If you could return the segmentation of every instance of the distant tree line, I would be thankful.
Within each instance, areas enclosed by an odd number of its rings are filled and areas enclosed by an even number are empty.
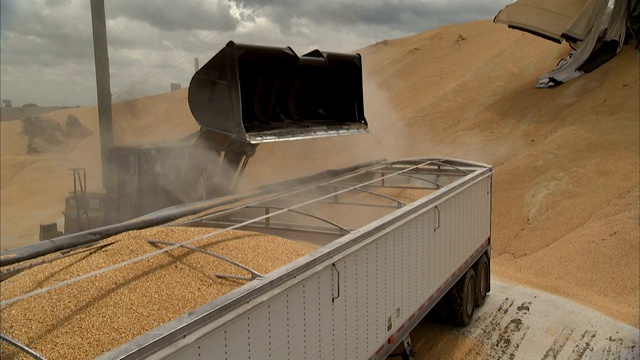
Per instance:
[[[2,107],[8,108],[12,108],[13,107],[12,100],[6,99],[2,101]],[[26,103],[21,106],[23,107],[38,107],[40,106],[34,103]],[[71,106],[62,105],[64,106],[53,106],[53,108],[67,108],[74,107],[78,108],[82,106],[79,105]]]
[[[12,100],[6,99],[4,100],[2,100],[2,106],[6,108],[11,108],[13,107]],[[34,103],[27,103],[23,105],[21,106],[23,107],[38,107],[38,105]]]

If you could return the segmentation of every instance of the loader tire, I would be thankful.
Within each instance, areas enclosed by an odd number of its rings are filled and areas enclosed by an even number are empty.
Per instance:
[[[474,268],[470,268],[465,274],[454,286],[451,290],[451,304],[452,310],[451,312],[453,324],[460,327],[467,326],[472,320],[475,309],[476,285],[476,278]]]
[[[474,270],[476,275],[476,296],[475,301],[476,307],[482,306],[485,301],[489,286],[489,267],[488,260],[486,255],[482,255],[478,260],[474,266]]]

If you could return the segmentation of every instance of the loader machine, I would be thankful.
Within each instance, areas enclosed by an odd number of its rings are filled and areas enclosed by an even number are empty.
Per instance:
[[[105,193],[87,193],[84,169],[73,169],[74,189],[66,199],[64,232],[68,234],[125,221],[168,206],[223,196],[233,193],[249,159],[253,156],[259,143],[368,133],[368,125],[364,115],[361,55],[314,50],[299,57],[290,47],[275,47],[240,44],[231,41],[192,76],[188,91],[188,102],[191,111],[201,130],[176,144],[129,146],[112,145],[109,150],[109,174],[105,186]]]

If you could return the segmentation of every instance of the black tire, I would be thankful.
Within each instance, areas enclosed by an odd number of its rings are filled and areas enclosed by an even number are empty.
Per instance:
[[[465,274],[454,286],[451,290],[451,304],[452,310],[451,314],[454,325],[462,327],[468,325],[472,320],[475,309],[476,285],[476,279],[475,272],[472,267]]]
[[[486,296],[488,291],[490,278],[489,275],[489,265],[488,260],[486,255],[482,255],[478,260],[474,266],[474,270],[476,275],[476,297],[475,301],[476,307],[482,306],[486,300]]]

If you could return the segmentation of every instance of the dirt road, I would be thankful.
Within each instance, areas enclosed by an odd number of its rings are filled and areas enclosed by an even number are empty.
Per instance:
[[[517,285],[493,281],[491,291],[485,304],[477,310],[472,324],[465,328],[458,328],[431,321],[424,321],[415,328],[411,335],[417,359],[581,359],[640,359],[640,330],[605,316],[593,310],[561,297]]]

